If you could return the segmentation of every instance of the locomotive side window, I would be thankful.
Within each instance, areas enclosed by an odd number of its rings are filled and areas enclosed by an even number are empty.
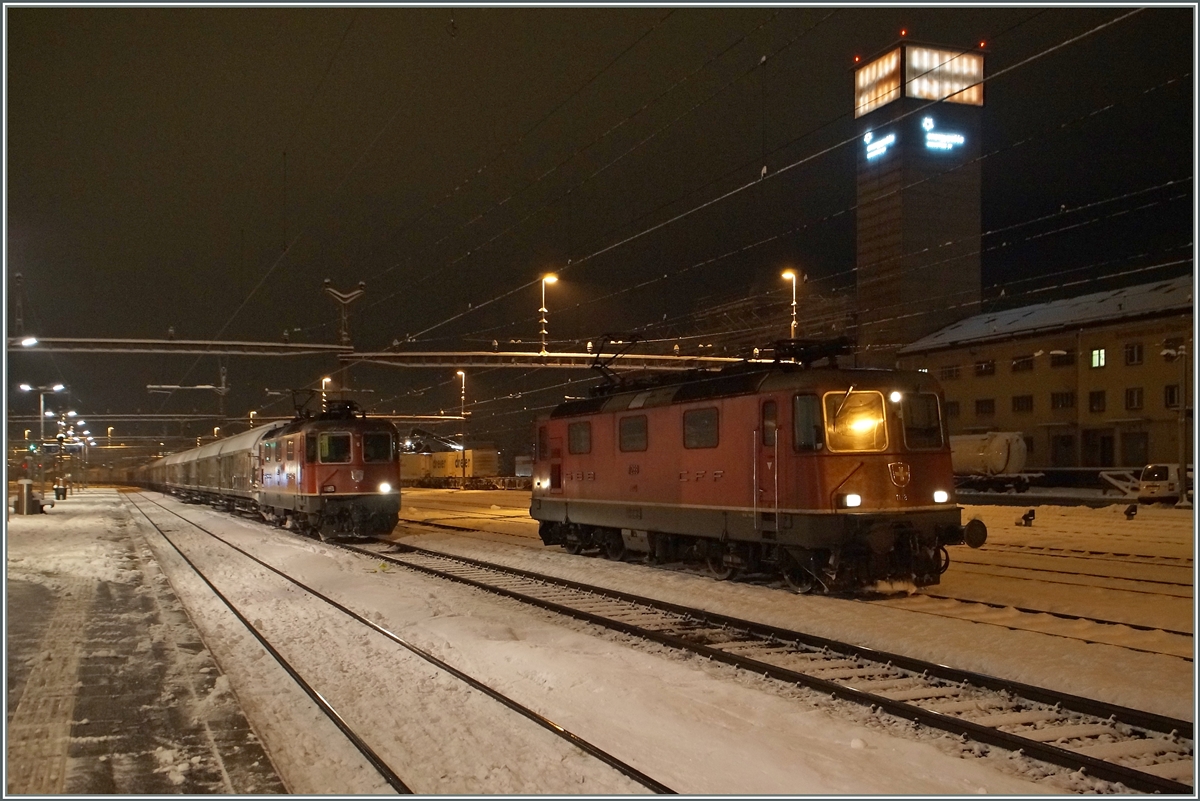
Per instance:
[[[305,447],[305,458],[307,463],[313,463],[317,462],[317,440],[315,436],[309,435],[304,437]]]
[[[288,438],[286,445],[286,460],[290,462],[294,460],[295,456],[295,440],[292,438]]]
[[[908,449],[934,449],[941,448],[943,444],[942,428],[937,397],[934,393],[908,393],[904,395],[902,408],[905,444]]]
[[[591,423],[586,421],[568,424],[568,451],[572,454],[587,454],[591,452]]]
[[[822,449],[824,445],[824,427],[822,418],[819,398],[814,395],[795,395],[793,404],[794,446],[797,451],[817,451]]]
[[[883,395],[876,391],[854,391],[852,386],[847,392],[829,392],[823,397],[828,430],[828,444],[832,451],[884,451],[887,447],[887,432],[885,422]]]
[[[363,433],[363,461],[368,462],[387,462],[392,460],[392,439],[389,433]]]
[[[351,450],[351,444],[350,433],[338,433],[334,434],[322,433],[319,439],[319,454],[321,463],[345,463],[350,462]]]
[[[540,426],[538,430],[538,436],[537,447],[538,453],[537,457],[539,461],[543,461],[549,458],[549,448],[548,431],[546,426]]]
[[[714,407],[703,409],[691,410],[684,413],[683,417],[684,435],[684,446],[689,449],[708,448],[716,448],[719,443],[719,416],[718,409]]]
[[[644,414],[620,419],[619,426],[619,444],[621,452],[647,451],[647,418]]]
[[[762,404],[762,418],[761,422],[762,438],[762,444],[767,447],[776,445],[777,427],[777,405],[775,401],[767,401]]]

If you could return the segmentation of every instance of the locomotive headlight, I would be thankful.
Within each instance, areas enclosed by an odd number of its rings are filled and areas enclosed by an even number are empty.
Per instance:
[[[843,508],[851,508],[860,507],[862,503],[861,495],[852,493],[841,496]]]
[[[384,482],[379,485],[379,491],[382,493],[387,493],[391,491],[391,486],[388,482]]]
[[[898,391],[892,391],[889,396],[889,399],[894,403],[899,403],[902,398],[902,394]]]
[[[936,503],[945,503],[948,501],[949,497],[947,492],[942,490],[938,490],[933,493],[933,498]]]

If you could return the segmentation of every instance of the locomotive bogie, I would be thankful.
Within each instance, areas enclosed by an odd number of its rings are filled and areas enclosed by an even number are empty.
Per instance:
[[[945,548],[965,541],[977,548],[987,536],[980,522],[961,525],[961,512],[954,500],[948,442],[937,385],[927,374],[879,370],[803,370],[794,365],[756,367],[563,404],[538,423],[531,516],[541,521],[542,541],[576,551],[597,547],[608,553],[633,551],[658,560],[665,553],[685,553],[706,562],[718,577],[735,570],[776,570],[796,587],[846,590],[888,582],[924,586],[936,583],[949,562]]]

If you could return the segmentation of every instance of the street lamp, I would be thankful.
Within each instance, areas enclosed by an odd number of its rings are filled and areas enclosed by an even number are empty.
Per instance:
[[[790,332],[790,338],[795,340],[797,325],[797,281],[798,277],[796,272],[792,270],[787,270],[782,273],[782,278],[791,281],[792,287],[791,317]],[[806,281],[806,275],[800,279]]]
[[[461,446],[460,459],[462,467],[462,488],[466,489],[466,466],[465,443],[465,372],[460,370],[456,373],[461,379],[460,408],[460,440]]]
[[[215,428],[214,426],[213,433],[214,439],[217,439],[219,436],[220,427],[216,426]]]
[[[326,393],[326,389],[329,383],[331,383],[332,378],[327,376],[321,379],[322,401],[322,411],[327,411]]]
[[[545,294],[546,285],[556,283],[558,279],[555,274],[547,274],[541,278],[542,304],[539,310],[541,317],[540,321],[541,325],[541,348],[540,355],[544,356],[547,355],[547,320],[546,316],[548,311],[546,307]]]
[[[19,384],[20,391],[31,392],[36,390],[39,394],[39,458],[38,463],[40,478],[40,488],[44,495],[44,454],[43,450],[45,441],[44,422],[47,417],[53,417],[55,413],[46,411],[44,401],[46,394],[57,393],[64,390],[65,386],[60,383],[49,386],[39,386],[35,387],[27,383]]]
[[[249,413],[250,427],[253,428],[255,424],[256,411],[252,410]]]
[[[108,444],[111,446],[111,441],[112,433],[114,429],[114,426],[108,426],[107,429]]]

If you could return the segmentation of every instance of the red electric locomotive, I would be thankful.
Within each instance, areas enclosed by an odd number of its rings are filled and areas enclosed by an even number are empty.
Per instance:
[[[256,494],[261,511],[268,520],[322,536],[350,535],[365,536],[390,533],[398,522],[400,477],[396,427],[388,420],[367,418],[352,402],[330,401],[327,411],[314,418],[300,418],[264,437],[259,443],[259,488]]]
[[[537,423],[531,516],[540,521],[539,533],[545,544],[560,544],[573,554],[596,547],[615,560],[631,551],[645,553],[654,561],[701,558],[717,578],[728,578],[737,571],[779,571],[796,591],[842,591],[899,585],[935,585],[950,562],[946,546],[964,543],[979,548],[986,538],[986,529],[979,519],[963,525],[956,501],[941,394],[937,383],[924,372],[830,367],[804,367],[801,362],[745,363],[722,371],[599,391],[591,398],[563,403]]]
[[[379,535],[391,532],[397,524],[400,501],[400,467],[395,426],[386,419],[366,418],[352,402],[330,401],[327,410],[316,416],[301,416],[290,422],[270,424],[196,448],[170,455],[142,468],[140,481],[190,501],[208,503],[227,510],[258,514],[268,521],[320,537]]]

